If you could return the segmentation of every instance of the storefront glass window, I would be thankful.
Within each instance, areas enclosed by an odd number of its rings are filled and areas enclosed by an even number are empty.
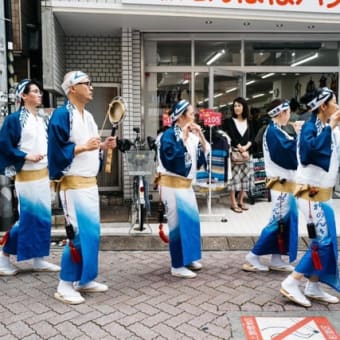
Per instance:
[[[155,135],[155,133],[161,129],[166,122],[166,117],[174,104],[180,99],[185,99],[191,102],[191,73],[175,72],[161,72],[157,73],[147,73],[145,78],[146,92],[147,97],[145,101],[146,105],[145,108],[147,123],[145,126],[146,135]]]
[[[228,76],[220,74],[214,74],[214,82],[213,107],[215,111],[224,112],[228,110],[228,106],[230,106],[234,98],[238,97],[240,94],[240,81],[238,76]],[[209,108],[209,73],[195,73],[195,105],[197,109],[202,109]]]
[[[196,73],[195,76],[195,101],[194,105],[199,109],[209,108],[209,73],[205,73],[201,72],[203,73]]]
[[[329,73],[338,68],[338,42],[264,41],[244,41],[244,47],[245,55],[241,58],[241,41],[216,41],[212,40],[178,41],[171,40],[162,41],[146,40],[144,44],[146,71],[150,65],[150,72],[145,72],[145,89],[144,93],[145,113],[145,135],[153,135],[164,127],[166,117],[174,103],[180,99],[194,100],[192,103],[197,110],[211,108],[222,113],[224,118],[229,115],[232,102],[235,98],[241,95],[245,97],[254,115],[265,114],[269,103],[274,99],[289,99],[298,106],[296,110],[305,111],[305,106],[301,99],[306,93],[314,88],[327,86],[332,89],[338,97],[338,73]],[[207,65],[210,58],[222,51],[220,55]],[[211,104],[209,101],[209,89],[213,91]],[[160,66],[160,72],[155,71],[155,66]],[[175,69],[175,65],[188,67]],[[191,56],[191,47],[194,51],[194,57]],[[244,59],[245,64],[241,66],[241,59]],[[325,72],[319,72],[324,65]]]
[[[250,108],[251,117],[254,122],[254,126],[258,131],[264,123],[268,122],[268,117],[266,114],[270,102],[275,99],[286,99],[290,101],[291,111],[290,124],[287,124],[284,128],[289,135],[295,136],[295,131],[292,123],[299,121],[304,121],[310,118],[311,113],[306,106],[306,98],[308,98],[308,93],[319,87],[329,87],[337,94],[337,73],[330,74],[314,73],[247,73],[247,94],[246,98]]]
[[[289,100],[293,98],[297,100],[300,104],[302,98],[309,92],[313,91],[313,89],[320,87],[330,87],[337,95],[337,74],[307,73],[308,74],[300,73],[247,73],[247,82],[246,91],[249,104],[252,105],[263,107],[272,100],[277,98],[280,99],[285,99]]]
[[[265,114],[269,103],[274,99],[286,99],[295,103],[296,107],[296,113],[295,117],[306,109],[302,98],[309,92],[318,87],[329,87],[337,94],[338,90],[337,86],[338,82],[337,77],[337,73],[269,73],[246,73],[246,99],[250,107],[258,113]],[[146,73],[145,83],[147,91],[146,106],[146,115],[148,123],[145,127],[149,135],[154,135],[156,131],[160,130],[165,123],[164,119],[169,112],[174,103],[180,99],[186,99],[191,102],[191,73],[169,72],[161,72],[159,73]],[[214,75],[213,109],[216,111],[222,112],[224,117],[230,113],[230,109],[233,99],[241,95],[240,78],[236,76],[217,75]],[[209,107],[209,72],[196,72],[194,75],[195,79],[194,100],[193,106],[198,110]]]
[[[145,57],[146,65],[163,66],[182,66],[191,65],[191,41],[147,41],[145,44]]]
[[[245,41],[245,66],[265,66],[269,65],[274,66],[290,66],[294,67],[299,65],[304,66],[338,66],[338,59],[337,55],[338,51],[338,42],[303,42],[299,41],[295,42],[279,41]]]
[[[195,65],[214,66],[239,66],[241,63],[240,53],[241,45],[241,41],[195,41]]]

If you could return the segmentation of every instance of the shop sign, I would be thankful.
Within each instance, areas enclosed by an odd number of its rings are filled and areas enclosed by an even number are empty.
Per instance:
[[[191,73],[184,73],[183,78],[185,80],[191,80]]]
[[[206,109],[199,112],[199,119],[203,121],[204,126],[208,126],[211,127],[216,126],[220,126],[222,123],[222,116],[221,112],[216,112],[210,109]]]
[[[162,116],[162,126],[165,127],[170,127],[172,125],[172,121],[170,116],[168,114],[164,113]]]
[[[220,8],[231,9],[263,10],[286,11],[304,12],[321,13],[319,12],[328,13],[340,13],[340,0],[121,0],[122,4],[155,5],[159,5],[157,6],[166,5],[200,7]]]

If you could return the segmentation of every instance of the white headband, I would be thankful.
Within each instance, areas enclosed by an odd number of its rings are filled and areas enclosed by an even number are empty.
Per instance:
[[[323,90],[311,101],[306,105],[313,110],[313,111],[319,107],[324,103],[330,98],[334,95],[334,92],[326,87],[321,89]]]
[[[288,101],[284,101],[283,103],[277,106],[268,112],[268,115],[272,118],[273,118],[279,115],[280,113],[281,112],[286,110],[290,108],[289,102]]]
[[[173,110],[170,116],[171,117],[171,121],[174,122],[181,116],[188,107],[190,104],[189,102],[183,99],[177,103],[173,109]]]
[[[87,79],[89,79],[89,76],[85,73],[81,71],[71,71],[65,75],[64,80],[61,86],[67,96],[70,87],[79,83]]]
[[[21,96],[23,93],[26,87],[31,81],[31,79],[22,79],[18,84],[15,91],[15,105],[17,110],[21,105]]]

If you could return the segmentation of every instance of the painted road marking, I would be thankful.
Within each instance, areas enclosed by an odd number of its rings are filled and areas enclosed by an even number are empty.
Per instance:
[[[299,339],[322,340],[340,340],[340,336],[331,324],[326,317],[293,317],[289,318],[242,316],[241,319],[242,324],[247,340],[294,340]]]

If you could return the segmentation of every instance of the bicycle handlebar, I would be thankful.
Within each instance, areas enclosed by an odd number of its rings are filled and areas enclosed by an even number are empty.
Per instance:
[[[140,135],[140,130],[137,126],[137,128],[133,128],[133,130],[136,134],[135,138],[132,143],[129,139],[119,139],[117,143],[118,148],[121,152],[125,153],[125,152],[130,150],[132,146],[137,150],[138,150],[145,146],[145,140],[141,140]],[[149,136],[146,138],[148,147],[151,150],[157,151],[156,142],[156,141],[153,137]]]

